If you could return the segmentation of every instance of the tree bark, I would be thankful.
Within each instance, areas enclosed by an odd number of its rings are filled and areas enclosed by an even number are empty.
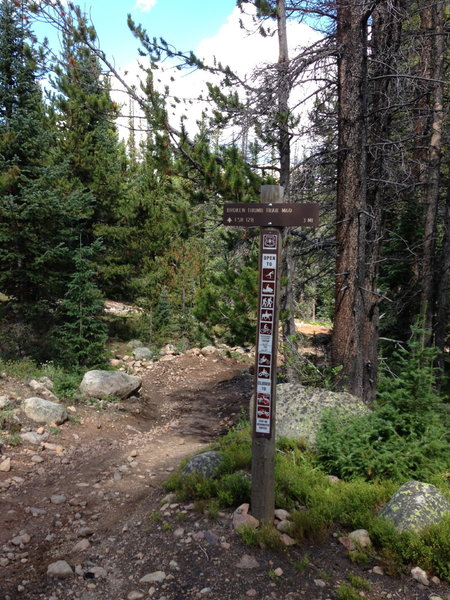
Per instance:
[[[446,203],[444,217],[444,230],[442,248],[442,255],[440,263],[440,276],[437,288],[437,304],[435,328],[435,345],[442,351],[438,359],[438,366],[442,375],[444,375],[445,365],[443,350],[448,343],[449,329],[450,299],[450,176],[447,185]]]
[[[389,166],[390,159],[387,142],[392,138],[392,117],[391,102],[393,89],[396,84],[397,63],[399,59],[399,50],[401,42],[404,0],[392,0],[391,4],[381,3],[376,6],[372,16],[371,59],[369,99],[367,171],[369,178],[367,193],[366,263],[363,299],[363,317],[362,352],[365,363],[362,386],[366,400],[372,400],[375,396],[378,370],[377,365],[377,355],[379,332],[379,308],[382,297],[378,292],[377,287],[379,271],[381,246],[383,238],[383,218],[386,214],[386,206],[389,200],[390,190],[384,182],[389,181]]]
[[[444,43],[444,2],[440,1],[425,6],[422,11],[422,32],[427,50],[425,56],[429,58],[430,64],[424,65],[424,75],[432,79],[430,83],[431,91],[428,108],[431,113],[430,129],[428,134],[429,140],[424,168],[424,180],[425,188],[423,196],[424,210],[424,232],[421,277],[421,300],[422,310],[425,315],[425,329],[431,333],[433,326],[433,315],[435,310],[436,296],[435,246],[437,233],[436,228],[439,199],[442,136],[444,117],[443,97],[444,57],[445,50]]]
[[[277,0],[277,16],[279,52],[278,65],[278,147],[280,167],[280,184],[284,189],[284,200],[289,202],[290,188],[290,175],[291,165],[289,119],[290,115],[289,106],[289,100],[291,89],[289,74],[289,60],[287,34],[285,0]],[[288,343],[288,339],[295,335],[294,300],[294,288],[295,272],[292,246],[289,236],[288,228],[283,234],[283,245],[280,282],[280,309],[282,333],[284,345]],[[287,379],[293,379],[294,371],[287,366]]]
[[[365,3],[356,3],[351,0],[341,0],[337,7],[338,83],[338,136],[337,217],[336,238],[338,253],[336,268],[335,310],[332,351],[332,362],[335,367],[340,366],[341,370],[337,377],[337,385],[366,400],[369,392],[364,387],[365,380],[364,372],[373,356],[372,350],[367,356],[370,344],[364,342],[365,316],[367,293],[364,288],[366,281],[366,235],[368,224],[367,201],[366,154],[367,55],[367,29],[368,9]]]

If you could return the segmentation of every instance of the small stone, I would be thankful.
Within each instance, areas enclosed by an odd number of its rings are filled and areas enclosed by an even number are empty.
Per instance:
[[[254,569],[259,567],[259,564],[255,557],[250,555],[244,554],[236,566],[239,569]]]
[[[429,600],[443,600],[443,598],[434,594],[432,594],[429,596]]]
[[[441,581],[437,576],[433,576],[431,579],[431,582],[437,585],[438,585],[442,582]]]
[[[11,543],[15,546],[20,546],[23,542],[22,543],[22,538],[21,536],[17,536],[11,539]]]
[[[411,570],[411,574],[413,578],[414,579],[423,585],[427,586],[429,585],[429,581],[427,575],[425,571],[419,567],[416,567]]]
[[[278,531],[279,531],[283,533],[289,533],[292,528],[292,522],[288,520],[283,520],[279,521],[276,527]]]
[[[164,505],[168,504],[169,505],[174,502],[175,498],[176,500],[176,495],[173,493],[169,493],[161,500],[161,504]]]
[[[297,543],[295,539],[284,533],[280,535],[280,538],[284,545],[288,547],[295,545]]]
[[[167,576],[166,575],[164,571],[156,571],[146,575],[139,580],[140,583],[159,583],[165,580]]]
[[[248,525],[256,529],[259,525],[259,521],[254,517],[248,513],[249,507],[248,503],[244,503],[234,511],[232,518],[233,527],[236,529],[243,525]]]
[[[319,579],[314,579],[314,583],[317,587],[321,588],[325,588],[326,587],[326,583],[323,580]]]
[[[275,518],[281,521],[284,521],[289,519],[291,515],[290,514],[289,512],[283,509],[276,509],[274,515],[275,513]]]
[[[85,538],[76,543],[75,545],[72,549],[72,552],[77,553],[77,552],[81,552],[87,550],[91,545],[89,541]]]
[[[354,542],[351,538],[346,536],[338,537],[338,541],[343,545],[346,550],[351,551],[356,549],[355,543]]]
[[[107,571],[105,568],[101,567],[90,567],[86,574],[94,575],[92,576],[96,579],[106,578],[107,576]]]
[[[3,472],[9,472],[11,469],[11,459],[12,458],[8,457],[1,462],[0,463],[0,471]]]
[[[332,475],[328,475],[327,478],[329,482],[329,483],[334,484],[340,483],[340,481],[339,477]]]
[[[283,570],[279,567],[274,570],[274,574],[278,577],[281,577],[283,574]]]
[[[179,538],[183,537],[185,531],[184,528],[180,527],[176,529],[175,529],[173,533],[174,537]]]
[[[373,573],[379,575],[384,575],[384,571],[382,567],[380,566],[374,566],[372,570]]]
[[[199,591],[201,592],[198,592],[202,595],[208,594],[211,590],[211,588],[210,587],[206,587]]]
[[[38,446],[40,444],[48,439],[49,435],[48,433],[38,434],[36,430],[36,432],[32,431],[28,432],[26,432],[21,434],[21,438],[23,442],[29,444]]]
[[[169,564],[169,567],[172,569],[178,570],[179,569],[179,565],[178,564],[175,560],[171,560]]]
[[[219,542],[219,538],[217,535],[210,531],[206,531],[205,533],[204,531],[204,539],[211,545],[217,545]]]
[[[255,597],[257,594],[257,592],[254,588],[250,589],[246,592],[246,596],[249,597]]]
[[[9,559],[7,558],[0,558],[0,567],[6,567],[9,563]]]
[[[6,396],[0,396],[0,409],[3,409],[11,405],[12,403],[12,401]]]
[[[354,542],[356,546],[363,548],[368,548],[372,546],[372,542],[366,529],[359,529],[350,533],[348,537]]]
[[[34,455],[31,457],[31,461],[36,464],[44,462],[44,458],[42,456],[38,455]]]
[[[73,571],[71,567],[65,560],[60,560],[55,562],[48,565],[47,572],[48,577],[54,577],[58,579],[62,579],[70,577],[73,575]]]
[[[65,495],[63,494],[55,494],[51,496],[50,501],[53,504],[58,505],[63,504],[65,503],[67,499]]]
[[[139,591],[131,591],[127,596],[127,600],[140,600],[145,597],[144,593],[143,593]]]

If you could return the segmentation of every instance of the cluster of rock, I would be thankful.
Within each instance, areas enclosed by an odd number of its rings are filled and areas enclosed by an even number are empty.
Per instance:
[[[34,446],[42,446],[46,444],[50,436],[46,426],[58,426],[64,423],[68,418],[68,409],[60,403],[58,399],[52,391],[53,385],[49,378],[44,377],[39,380],[30,380],[28,386],[40,396],[31,396],[24,399],[4,396],[0,397],[0,409],[12,409],[12,422],[17,427],[22,443]],[[9,472],[12,467],[11,457],[3,455],[0,459],[0,472]],[[39,426],[35,430],[23,426],[20,412]],[[39,455],[33,458],[33,462],[40,462]],[[9,482],[1,481],[1,487],[6,487]]]
[[[230,347],[225,344],[221,344],[216,347],[211,345],[200,348],[191,348],[184,352],[179,351],[173,344],[167,344],[162,348],[157,350],[149,347],[139,340],[132,340],[126,345],[130,353],[122,354],[118,353],[110,361],[111,366],[125,372],[143,373],[153,368],[155,362],[168,362],[183,354],[204,358],[224,354],[232,354],[248,358],[253,356],[251,351],[248,351],[241,347]]]

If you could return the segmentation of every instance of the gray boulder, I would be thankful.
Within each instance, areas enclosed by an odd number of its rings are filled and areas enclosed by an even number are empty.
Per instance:
[[[324,410],[330,409],[336,414],[344,416],[365,413],[369,413],[369,408],[358,398],[348,393],[343,392],[337,393],[322,389],[305,387],[299,384],[286,383],[277,385],[276,424],[276,438],[285,437],[297,439],[302,438],[314,445]]]
[[[56,424],[58,425],[64,423],[68,418],[67,411],[63,405],[37,397],[32,397],[25,400],[23,404],[23,409],[27,417],[38,423],[45,424]]]
[[[206,477],[212,477],[222,460],[221,453],[216,451],[208,451],[191,457],[182,470],[182,474],[198,473]]]
[[[133,357],[137,360],[142,360],[146,361],[151,360],[154,358],[155,354],[153,351],[146,347],[139,347],[133,350]]]
[[[450,511],[450,504],[440,490],[433,485],[416,481],[409,481],[401,486],[386,505],[379,511],[378,515],[392,521],[398,531],[406,530],[418,532],[426,526],[430,524],[438,522],[446,513]]]
[[[31,431],[20,434],[23,443],[39,446],[43,442],[47,441],[49,437],[48,431],[43,434],[39,434],[33,431]]]
[[[81,393],[88,396],[101,399],[107,396],[114,396],[118,398],[123,399],[138,391],[142,384],[141,378],[137,376],[133,376],[117,371],[94,370],[86,372],[84,376],[79,388]]]
[[[127,343],[127,347],[133,350],[140,347],[142,347],[145,345],[139,340],[132,340]]]

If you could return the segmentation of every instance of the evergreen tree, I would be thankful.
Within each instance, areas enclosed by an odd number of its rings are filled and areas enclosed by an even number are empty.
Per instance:
[[[103,299],[96,283],[96,275],[92,260],[98,252],[98,243],[85,247],[81,246],[74,252],[74,264],[75,268],[68,283],[66,293],[58,308],[58,315],[61,325],[55,328],[53,333],[57,359],[64,365],[68,367],[91,367],[100,365],[105,362],[105,344],[107,339],[106,326],[101,319],[103,311]]]
[[[47,117],[38,80],[40,73],[37,67],[39,55],[34,49],[32,33],[20,9],[20,4],[4,0],[0,5],[0,260],[2,267],[0,273],[0,290],[9,297],[9,303],[2,310],[12,310],[14,315],[9,318],[24,320],[37,332],[38,348],[42,345],[57,300],[61,295],[70,267],[70,248],[74,238],[74,225],[83,213],[83,199],[77,194],[59,194],[57,190],[62,171],[52,166],[48,152],[54,141],[54,133]]]

